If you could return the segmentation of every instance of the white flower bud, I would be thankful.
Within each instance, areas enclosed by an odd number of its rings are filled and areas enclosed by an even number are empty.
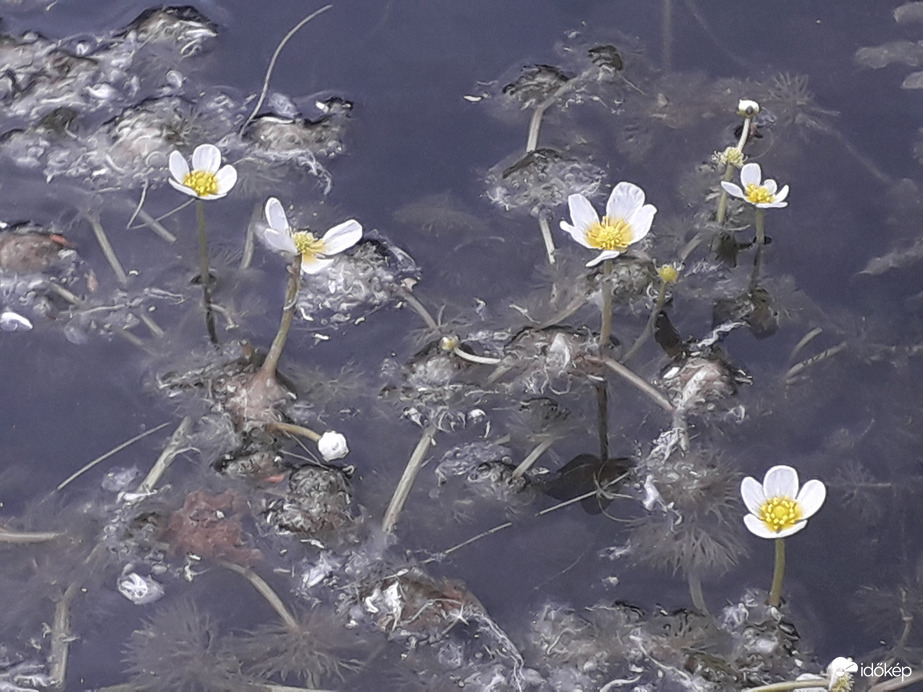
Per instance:
[[[337,432],[331,431],[326,431],[320,438],[317,443],[318,450],[326,461],[330,461],[340,459],[346,456],[349,452],[349,450],[345,436]]]

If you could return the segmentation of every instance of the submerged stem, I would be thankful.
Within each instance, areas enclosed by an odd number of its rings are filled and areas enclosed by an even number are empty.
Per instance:
[[[425,429],[407,464],[382,521],[383,532],[389,533],[393,531],[416,477],[422,467],[423,460],[436,432],[436,426],[430,423]]]
[[[282,315],[279,328],[275,336],[268,353],[261,367],[262,376],[276,378],[276,370],[292,324],[295,310],[297,296],[300,284],[302,256],[298,254],[289,269],[289,275]]]
[[[538,221],[547,257],[550,264],[555,264],[555,254],[556,249],[547,218],[543,215],[539,215]]]
[[[646,394],[656,403],[662,408],[667,411],[673,413],[675,409],[674,405],[655,387],[635,373],[617,361],[611,358],[601,358],[585,357],[586,361],[604,365],[624,379]]]
[[[261,576],[251,569],[222,559],[219,563],[224,567],[241,575],[248,580],[251,584],[277,613],[283,621],[287,629],[294,633],[301,633],[301,627],[297,620],[284,603],[278,594]]]
[[[781,600],[781,592],[785,569],[785,550],[784,539],[779,538],[775,540],[775,560],[772,583],[769,600],[769,605],[775,607],[779,607]]]
[[[668,283],[666,281],[662,281],[655,304],[650,314],[647,322],[643,330],[629,349],[620,360],[621,363],[627,363],[638,351],[653,333],[657,318],[665,303]]]
[[[544,452],[548,450],[555,441],[552,437],[538,444],[523,460],[515,469],[512,474],[513,479],[518,478],[525,474]]]
[[[196,207],[197,215],[200,279],[203,289],[203,297],[207,330],[211,343],[217,345],[218,341],[212,304],[211,295],[207,238],[204,200],[198,198]]]

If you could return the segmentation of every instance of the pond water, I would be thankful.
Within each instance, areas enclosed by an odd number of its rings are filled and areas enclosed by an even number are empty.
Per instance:
[[[911,689],[923,676],[923,543],[921,441],[921,154],[923,3],[721,3],[621,0],[335,3],[293,34],[278,54],[264,100],[260,92],[279,41],[320,4],[231,0],[151,12],[144,2],[3,1],[0,148],[0,361],[4,376],[0,494],[0,689],[221,690],[737,690],[822,672],[836,656],[892,667],[881,680],[860,667],[853,689]],[[780,464],[826,484],[826,501],[805,528],[785,541],[787,561],[779,608],[768,606],[776,543],[748,532],[739,484]],[[278,197],[292,225],[318,233],[355,218],[365,237],[318,273],[303,275],[277,377],[259,367],[280,326],[292,258],[267,245],[267,198]],[[587,268],[597,253],[564,233],[569,194],[584,194],[599,211],[621,180],[639,186],[657,211],[648,235],[615,259]],[[742,152],[789,191],[786,207],[760,209],[731,196],[722,224],[716,218],[725,164],[712,156],[739,143],[741,98],[758,102]],[[204,143],[215,144],[239,176],[225,198],[199,202],[167,185],[171,150],[188,157]],[[208,337],[196,208],[204,209],[214,338]],[[349,455],[326,461],[305,429],[345,434]],[[392,498],[410,460],[423,464],[403,500]],[[601,315],[611,311],[611,344],[600,343]],[[557,246],[550,263],[541,227]],[[768,242],[756,243],[759,217]]]

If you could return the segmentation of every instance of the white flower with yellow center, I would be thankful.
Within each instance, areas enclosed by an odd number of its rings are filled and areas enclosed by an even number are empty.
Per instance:
[[[356,220],[352,219],[331,228],[320,238],[307,231],[294,229],[290,226],[281,202],[276,197],[268,198],[265,208],[265,215],[268,226],[264,234],[265,241],[274,249],[288,254],[301,256],[301,268],[304,273],[316,273],[321,271],[334,261],[332,257],[355,245],[362,238],[362,227]]]
[[[177,151],[171,152],[168,163],[171,176],[169,183],[176,189],[185,194],[205,200],[224,198],[237,182],[237,171],[230,163],[221,167],[221,154],[218,148],[211,144],[203,144],[196,147],[193,153],[191,170],[184,157]]]
[[[725,181],[721,182],[723,189],[732,196],[742,199],[759,208],[779,208],[787,206],[786,200],[790,187],[786,185],[777,190],[777,182],[772,179],[763,180],[760,165],[752,162],[742,166],[740,175],[741,185]]]
[[[600,254],[585,266],[592,267],[605,260],[619,256],[632,244],[642,239],[649,231],[657,208],[645,202],[645,194],[641,188],[629,182],[620,182],[613,189],[607,202],[605,215],[601,220],[588,198],[578,194],[569,195],[568,201],[571,223],[561,222],[560,227],[582,245],[590,249],[601,250]]]
[[[745,477],[741,484],[740,490],[743,501],[749,512],[744,518],[744,523],[752,533],[762,538],[773,539],[785,538],[803,529],[808,519],[820,509],[826,497],[826,488],[820,480],[810,480],[803,487],[799,487],[798,472],[790,466],[778,465],[767,470],[761,485],[754,477]]]

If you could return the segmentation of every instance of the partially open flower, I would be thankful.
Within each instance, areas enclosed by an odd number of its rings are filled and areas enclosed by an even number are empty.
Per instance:
[[[852,675],[858,671],[858,665],[849,657],[836,657],[828,666],[826,670],[826,677],[807,674],[798,676],[797,681],[811,681],[815,680],[822,686],[806,688],[801,688],[806,692],[850,692],[853,685]]]
[[[349,453],[346,437],[338,432],[328,431],[322,434],[317,442],[318,450],[326,461],[331,461],[343,458]]]
[[[657,208],[645,202],[645,194],[641,188],[629,182],[620,182],[613,189],[606,206],[606,214],[601,220],[588,199],[582,195],[574,194],[569,196],[568,203],[572,223],[561,222],[559,226],[573,237],[575,241],[588,248],[602,251],[598,256],[587,264],[588,267],[594,266],[605,260],[619,256],[632,244],[642,239],[649,231]]]
[[[759,208],[779,208],[787,206],[786,198],[790,188],[787,184],[778,190],[776,180],[770,179],[762,180],[760,165],[752,162],[744,165],[741,169],[741,186],[727,181],[721,181],[722,188],[732,196],[742,199]]]
[[[738,113],[741,117],[752,118],[760,112],[760,106],[756,101],[749,99],[741,99],[738,103]]]
[[[303,273],[318,273],[333,262],[332,256],[338,254],[355,245],[362,238],[362,227],[356,220],[352,219],[331,228],[320,238],[307,231],[294,229],[290,226],[281,202],[277,198],[272,197],[267,200],[265,214],[268,227],[264,234],[264,239],[274,249],[291,255],[300,255],[302,259],[301,268]]]
[[[233,188],[237,180],[237,171],[231,164],[221,165],[221,154],[218,148],[211,144],[203,144],[196,147],[193,153],[191,170],[184,157],[177,151],[171,152],[169,159],[169,169],[172,176],[169,180],[170,185],[184,194],[206,200],[223,198]]]
[[[803,529],[808,519],[818,511],[825,500],[826,488],[820,480],[811,480],[799,488],[798,472],[790,466],[778,465],[767,470],[762,485],[753,477],[744,477],[740,489],[742,498],[749,512],[744,518],[744,523],[752,533],[762,538],[773,539],[787,537]]]

